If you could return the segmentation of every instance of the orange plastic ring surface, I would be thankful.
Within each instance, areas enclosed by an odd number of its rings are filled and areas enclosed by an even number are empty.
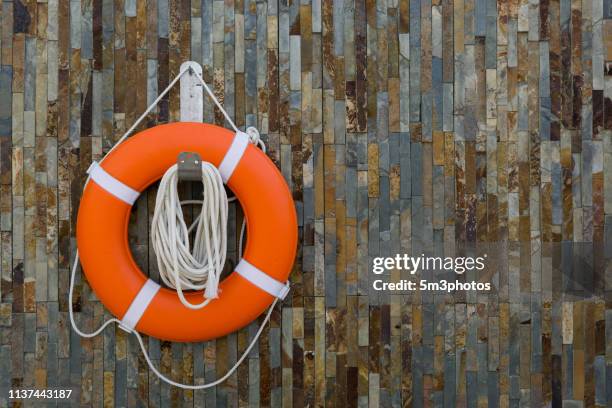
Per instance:
[[[249,144],[227,184],[237,197],[245,213],[248,238],[243,256],[248,262],[278,281],[286,282],[293,266],[297,244],[297,220],[292,197],[283,177],[273,163],[262,151]],[[112,195],[91,180],[84,189],[77,219],[77,243],[84,272],[95,293],[109,311],[118,318],[123,317],[131,303],[148,278],[135,263],[129,249],[127,232],[131,206]],[[274,301],[274,297],[234,272],[220,283],[220,296],[201,309],[192,311],[182,304],[174,290],[163,288],[159,290],[137,324],[136,330],[159,339],[184,342],[202,341],[224,336],[245,326],[257,318]],[[198,152],[202,159],[218,167],[233,141],[234,133],[221,127],[199,123],[180,122],[153,127],[137,134],[121,144],[104,159],[102,167],[111,175],[133,189],[141,192],[162,177],[166,170],[176,162],[178,154],[183,151]],[[185,295],[192,304],[202,302],[202,292],[190,292]]]

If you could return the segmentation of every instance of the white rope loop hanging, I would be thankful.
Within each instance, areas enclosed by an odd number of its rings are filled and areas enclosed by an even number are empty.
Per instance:
[[[204,307],[213,299],[218,297],[218,287],[220,276],[226,260],[227,244],[227,232],[228,202],[222,179],[216,167],[209,163],[203,161],[202,166],[203,200],[180,201],[178,193],[178,166],[174,165],[168,169],[162,178],[158,189],[151,231],[153,248],[157,258],[157,262],[161,279],[168,286],[175,289],[183,305],[191,309],[198,309]],[[191,226],[187,228],[181,205],[194,203],[201,204],[201,210],[199,215]],[[202,303],[194,305],[187,300],[182,292],[186,290],[204,290],[205,299]],[[190,244],[189,237],[192,227],[196,227],[193,249]]]
[[[163,254],[157,258],[161,277],[165,284],[175,288],[179,297],[185,306],[195,309],[203,307],[218,296],[219,277],[225,261],[227,240],[227,223],[228,203],[236,198],[228,199],[218,169],[209,163],[205,163],[210,167],[203,166],[202,179],[206,193],[202,200],[191,200],[179,201],[176,186],[177,169],[175,165],[163,176],[156,200],[153,227],[155,253]],[[90,333],[83,332],[77,326],[72,306],[76,273],[79,265],[79,254],[77,249],[72,266],[68,296],[70,324],[79,336],[86,338],[95,337],[111,324],[116,323],[121,328],[135,335],[149,367],[160,379],[169,384],[180,388],[193,390],[204,389],[216,386],[230,377],[249,354],[266,326],[279,299],[274,300],[252,340],[236,363],[220,378],[213,382],[205,384],[191,385],[176,382],[163,375],[155,366],[149,356],[141,336],[137,331],[124,327],[119,319],[112,318],[103,323],[99,328]],[[186,72],[195,72],[191,66],[186,66],[169,84],[134,123],[99,161],[100,163],[137,128],[144,119]],[[187,229],[184,221],[181,204],[202,204],[201,213]],[[239,132],[237,127],[200,75],[195,75],[235,132]],[[182,291],[183,287],[195,290],[203,290],[206,300],[196,305],[191,304],[185,299]],[[245,130],[251,142],[266,152],[266,147],[256,128],[250,127]],[[197,228],[193,251],[190,251],[189,234],[197,224]],[[242,243],[245,226],[243,221],[239,242],[239,257],[242,258]],[[85,182],[85,187],[89,181],[89,176]],[[162,190],[164,179],[166,184]],[[214,216],[218,222],[213,222]]]

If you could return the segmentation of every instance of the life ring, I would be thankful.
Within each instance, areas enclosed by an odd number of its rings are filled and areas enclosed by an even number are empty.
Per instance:
[[[187,342],[202,341],[224,336],[245,326],[257,318],[273,301],[275,297],[283,298],[288,290],[288,278],[293,265],[297,244],[297,221],[294,203],[284,178],[270,159],[249,142],[248,135],[242,132],[235,133],[217,126],[200,123],[179,122],[150,128],[135,135],[121,144],[106,157],[102,164],[93,163],[88,171],[90,179],[84,190],[78,211],[76,237],[83,270],[94,292],[108,310],[122,321],[123,328],[138,331],[163,340]],[[198,152],[202,159],[217,166],[224,181],[237,197],[244,211],[247,227],[247,240],[243,258],[229,276],[220,283],[220,295],[201,310],[191,310],[182,305],[174,290],[163,288],[144,274],[136,264],[129,249],[127,233],[131,206],[141,192],[159,179],[169,167],[176,163],[177,157],[183,151]],[[202,300],[203,292],[188,292],[185,297],[193,304]]]

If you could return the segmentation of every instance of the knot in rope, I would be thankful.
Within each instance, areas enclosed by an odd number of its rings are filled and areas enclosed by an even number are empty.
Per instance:
[[[260,140],[260,135],[258,129],[252,126],[246,128],[246,132],[249,137],[250,142],[253,144],[258,145],[261,139]]]

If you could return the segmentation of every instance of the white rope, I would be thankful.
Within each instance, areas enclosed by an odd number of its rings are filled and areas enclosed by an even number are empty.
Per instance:
[[[211,198],[202,200],[186,200],[178,203],[177,196],[172,194],[164,194],[160,186],[161,194],[170,201],[162,206],[175,216],[165,219],[167,227],[174,224],[175,237],[174,244],[178,243],[175,252],[170,253],[173,267],[183,263],[187,266],[198,266],[199,272],[192,274],[192,270],[184,274],[176,274],[177,268],[173,269],[174,284],[180,299],[187,307],[194,308],[204,307],[212,297],[207,296],[206,291],[217,293],[220,271],[225,261],[226,247],[226,234],[212,226],[211,214],[216,211],[210,211],[208,220],[201,221],[202,215],[208,213],[203,209],[217,208],[217,214],[225,210],[225,220],[217,226],[226,229],[227,222],[227,203],[233,201],[235,197],[228,199],[223,188]],[[151,360],[140,334],[135,330],[131,330],[122,325],[120,320],[112,318],[103,323],[99,328],[90,333],[83,332],[78,327],[75,320],[73,308],[73,294],[76,274],[79,264],[79,254],[77,248],[71,271],[70,283],[68,297],[70,322],[73,329],[80,337],[91,338],[98,335],[111,324],[115,323],[124,330],[135,335],[149,367],[160,379],[169,384],[180,388],[194,390],[204,389],[216,386],[229,378],[248,355],[258,340],[269,320],[278,301],[278,297],[273,302],[253,339],[237,362],[230,368],[224,376],[208,384],[189,385],[176,382],[163,375],[155,366]],[[164,90],[101,159],[100,163],[120,144],[132,133],[151,111],[187,71],[195,72],[191,66],[186,66],[169,84]],[[192,305],[184,299],[181,288],[183,280],[196,288],[205,285],[205,294],[207,298],[201,305]],[[187,204],[202,204],[202,212],[185,232],[181,206]],[[239,130],[202,78],[196,74],[207,92],[233,129],[237,132]],[[267,148],[260,138],[257,129],[249,126],[246,131],[252,143],[258,145],[265,152]],[[193,254],[189,251],[189,241],[187,237],[197,223],[200,237],[209,237],[208,241],[204,238],[200,243],[196,232],[196,241]],[[210,182],[212,187],[217,184],[212,179],[220,176],[217,169],[211,165],[216,171],[216,175],[213,175],[213,171],[203,171],[203,183]],[[243,220],[239,242],[239,258],[242,258],[243,237],[245,230],[245,224]],[[205,252],[215,254],[213,258],[203,261],[200,255]],[[164,281],[169,286],[174,285],[167,274]],[[158,237],[162,241],[169,236],[162,233]],[[214,208],[215,203],[221,203],[224,196],[224,204]],[[219,233],[212,237],[204,231]],[[163,228],[163,220],[159,220],[158,228]],[[222,265],[217,269],[211,270],[211,266]],[[83,191],[91,178],[87,177]],[[156,198],[156,214],[159,200]],[[216,251],[215,248],[223,248],[223,251]],[[169,188],[172,188],[173,183],[169,182]],[[169,175],[169,179],[176,176]],[[160,269],[160,276],[164,277]],[[176,241],[179,235],[181,240]],[[163,176],[168,175],[170,170]],[[180,232],[176,231],[177,226]],[[212,246],[207,246],[206,242]],[[176,282],[181,282],[177,286]]]
[[[185,223],[178,193],[178,168],[176,164],[169,168],[162,178],[158,189],[151,231],[153,248],[157,258],[157,262],[161,279],[168,286],[175,289],[183,305],[191,309],[199,309],[204,307],[213,299],[218,297],[218,287],[221,273],[225,263],[227,247],[227,232],[228,202],[222,179],[216,167],[209,163],[202,162],[203,197],[200,215],[189,229]],[[183,289],[204,290],[205,301],[195,305],[184,298]],[[197,222],[193,251],[190,247],[189,234]]]
[[[272,312],[279,299],[275,298],[258,330],[250,343],[236,363],[228,370],[224,376],[208,384],[188,385],[176,382],[163,375],[154,365],[150,359],[140,335],[137,331],[133,331],[139,343],[144,356],[150,368],[160,379],[169,384],[184,389],[197,390],[209,388],[217,385],[223,382],[229,378],[248,355],[256,343],[271,317]]]
[[[139,125],[147,116],[150,112],[161,100],[180,79],[186,72],[190,71],[194,72],[190,65],[188,66],[177,74],[177,75],[162,92],[149,106],[145,111],[134,123],[122,136],[109,150],[102,158],[99,163],[101,164],[106,157],[129,136]],[[235,130],[236,130],[235,126],[232,121],[231,123]],[[222,107],[220,109],[225,113]],[[218,103],[215,97],[215,101]],[[88,183],[86,181],[85,185]]]
[[[78,267],[79,263],[79,259],[78,248],[75,254],[75,259],[72,266],[71,271],[68,299],[69,305],[69,316],[72,327],[79,336],[86,338],[90,338],[94,337],[98,335],[108,326],[112,323],[122,324],[119,320],[115,318],[111,318],[101,325],[98,329],[93,332],[89,333],[82,332],[77,326],[75,322],[74,315],[73,306],[73,295],[75,279],[76,271]]]
[[[222,113],[227,121],[234,130],[236,132],[240,131],[235,124],[218,100],[214,94],[203,79],[201,75],[199,75],[195,70],[191,70],[198,79],[210,97],[218,108]]]
[[[155,366],[152,361],[145,346],[141,334],[135,330],[128,330],[125,326],[121,326],[121,322],[115,318],[109,319],[96,330],[90,333],[85,333],[78,328],[74,317],[74,313],[72,305],[75,276],[79,263],[78,249],[77,249],[71,272],[69,292],[69,316],[72,328],[80,336],[86,338],[91,338],[97,336],[107,327],[114,322],[124,330],[135,335],[149,367],[160,379],[169,384],[184,389],[197,390],[211,388],[227,380],[236,370],[248,355],[258,340],[271,317],[272,312],[280,299],[276,298],[268,310],[265,317],[251,342],[237,361],[226,373],[225,375],[211,383],[194,385],[184,384],[176,382],[163,375]]]

